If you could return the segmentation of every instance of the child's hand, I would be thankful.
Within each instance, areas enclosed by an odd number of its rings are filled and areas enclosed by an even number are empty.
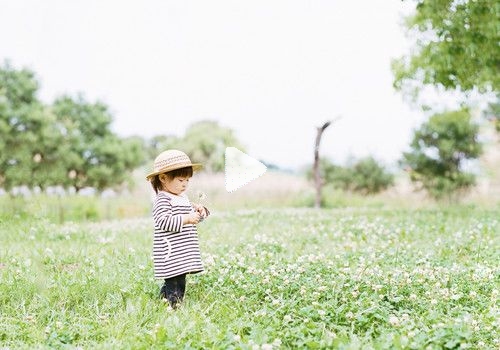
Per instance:
[[[199,223],[201,219],[201,215],[197,212],[193,212],[188,214],[183,215],[183,224],[197,224]]]
[[[201,217],[201,220],[205,219],[210,213],[207,208],[206,208],[203,206],[202,205],[193,203],[193,208],[194,206],[195,211],[199,213]]]

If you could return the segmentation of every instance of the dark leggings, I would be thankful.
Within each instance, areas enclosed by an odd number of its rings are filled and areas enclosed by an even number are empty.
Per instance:
[[[186,279],[186,274],[181,275],[170,278],[165,279],[163,286],[161,287],[160,296],[163,299],[167,299],[172,308],[176,307],[178,303],[182,302],[185,293]]]

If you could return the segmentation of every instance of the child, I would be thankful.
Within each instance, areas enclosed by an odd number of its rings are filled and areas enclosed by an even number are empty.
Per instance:
[[[199,222],[209,215],[209,211],[203,206],[191,203],[184,193],[192,176],[193,172],[202,168],[201,164],[193,164],[186,154],[177,150],[168,150],[163,152],[155,159],[152,173],[145,178],[150,181],[153,188],[157,195],[154,204],[152,212],[154,223],[154,234],[153,251],[154,273],[155,278],[165,280],[160,292],[160,297],[167,300],[172,308],[176,308],[183,299],[185,291],[186,274],[199,272],[203,270],[196,226]]]

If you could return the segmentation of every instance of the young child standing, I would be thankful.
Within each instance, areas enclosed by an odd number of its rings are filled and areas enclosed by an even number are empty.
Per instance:
[[[155,159],[152,172],[145,178],[150,182],[156,194],[152,212],[154,225],[153,257],[155,278],[165,280],[160,292],[160,297],[167,300],[174,309],[184,298],[186,282],[186,275],[203,271],[203,270],[196,226],[199,222],[209,215],[209,211],[203,206],[191,203],[185,193],[190,179],[195,171],[202,168],[202,164],[193,164],[185,153],[177,150],[168,150],[163,152]]]

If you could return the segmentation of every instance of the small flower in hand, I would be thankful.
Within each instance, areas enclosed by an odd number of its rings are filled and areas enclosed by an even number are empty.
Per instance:
[[[197,211],[200,215],[200,222],[204,220],[206,217],[210,215],[210,213],[208,209],[204,206],[201,204],[193,203],[193,206],[196,212]],[[201,192],[198,192],[198,198],[200,202],[200,203],[206,200],[207,197],[205,193]]]

